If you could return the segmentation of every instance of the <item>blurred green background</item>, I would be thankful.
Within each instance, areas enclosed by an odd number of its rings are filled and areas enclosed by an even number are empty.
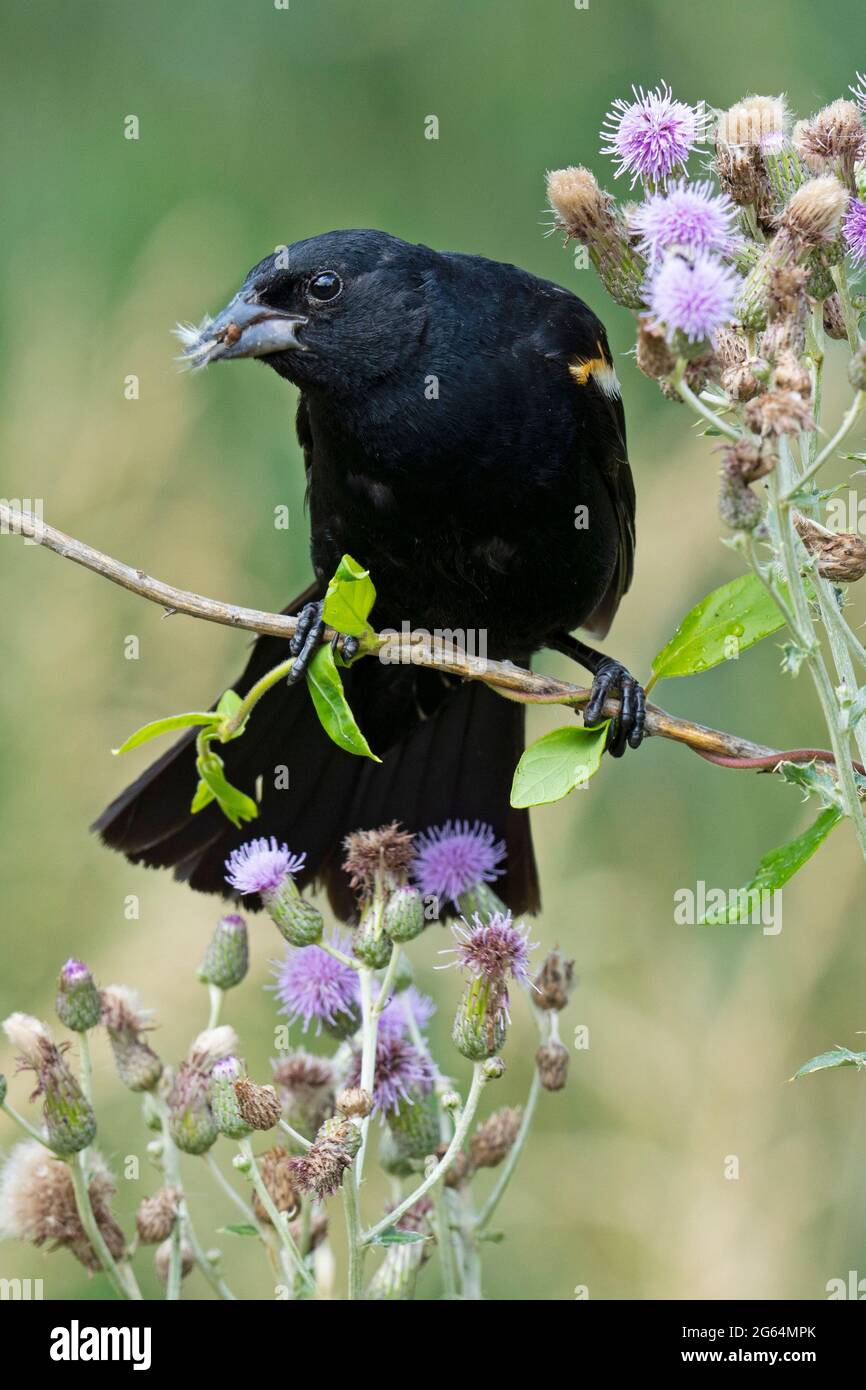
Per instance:
[[[611,99],[664,77],[682,99],[725,106],[749,91],[786,92],[801,115],[845,92],[864,30],[861,0],[837,0],[832,12],[801,0],[678,4],[670,0],[591,0],[586,11],[565,0],[441,0],[428,4],[295,0],[281,12],[269,0],[67,4],[6,8],[1,87],[4,191],[1,495],[42,499],[49,521],[173,583],[254,606],[278,607],[307,580],[308,565],[301,462],[293,434],[294,392],[272,374],[247,365],[194,378],[176,373],[171,325],[222,306],[252,264],[276,245],[340,226],[376,226],[428,244],[511,260],[572,287],[606,318],[622,377],[639,499],[637,579],[614,628],[611,648],[639,674],[692,602],[740,568],[722,544],[715,508],[717,461],[682,410],[665,402],[632,365],[632,324],[545,231],[543,171],[566,162],[590,162],[610,181],[596,134]],[[486,1293],[500,1299],[569,1299],[584,1284],[593,1298],[822,1297],[827,1279],[866,1269],[866,1125],[861,1078],[848,1070],[786,1086],[799,1062],[866,1027],[862,870],[845,826],[784,893],[784,930],[771,938],[755,927],[684,928],[673,923],[673,892],[698,880],[730,888],[745,881],[761,854],[803,827],[814,812],[774,780],[722,771],[661,740],[605,769],[590,791],[534,815],[546,905],[533,934],[575,955],[581,983],[563,1025],[590,1027],[590,1050],[574,1054],[568,1091],[543,1098],[537,1129],[498,1222],[509,1238],[485,1253]],[[0,831],[3,901],[0,1007],[50,1016],[57,968],[70,953],[87,958],[101,981],[136,984],[160,1021],[155,1045],[175,1059],[206,1018],[205,992],[194,978],[218,905],[102,851],[86,826],[147,759],[112,760],[109,749],[143,721],[211,699],[244,661],[244,636],[174,618],[13,537],[1,538]],[[736,663],[657,691],[673,711],[780,746],[824,742],[810,686],[781,677],[773,641]],[[128,1154],[142,1157],[140,1181],[120,1181],[119,1207],[127,1216],[154,1185],[135,1099],[119,1089],[103,1042],[95,1058],[104,1150],[119,1173]],[[259,1076],[272,1050],[273,1000],[262,991],[278,941],[267,921],[254,921],[252,974],[227,1011]],[[102,1296],[71,1258],[4,1245],[0,1275],[43,1277],[47,1298]],[[446,1043],[458,980],[431,972],[444,939],[433,932],[416,953],[421,981],[439,1000],[436,1045],[463,1083],[467,1068]],[[529,1083],[535,1032],[519,1004],[494,1104],[519,1104]],[[205,1242],[228,1218],[199,1164],[187,1161],[186,1179]],[[271,1282],[252,1244],[222,1236],[237,1285],[268,1298]],[[275,505],[291,506],[290,533],[273,528]],[[562,719],[543,712],[529,721],[535,736]],[[126,115],[139,116],[140,140],[123,139]],[[126,375],[140,376],[140,400],[124,399]],[[140,896],[139,921],[124,918],[126,895]],[[725,1180],[725,1156],[739,1156],[740,1180]],[[428,114],[440,119],[439,141],[423,138]],[[124,659],[124,638],[139,637],[139,660]],[[12,1096],[25,1108],[29,1078],[18,1078]],[[831,409],[846,398],[841,379],[830,390]],[[372,1215],[381,1196],[374,1182],[365,1200]],[[343,1221],[333,1212],[338,1258]],[[195,1274],[187,1293],[208,1294]]]

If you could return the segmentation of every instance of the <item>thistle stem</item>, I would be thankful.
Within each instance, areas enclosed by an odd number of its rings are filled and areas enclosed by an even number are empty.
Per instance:
[[[287,1122],[281,1118],[278,1122],[278,1127],[295,1142],[307,1150],[312,1149],[312,1142],[306,1138],[295,1129]]]
[[[76,1153],[69,1162],[69,1166],[79,1218],[98,1261],[118,1297],[124,1300],[141,1300],[141,1294],[133,1280],[129,1286],[125,1282],[100,1230],[91,1205],[87,1174],[86,1159],[83,1153]]]
[[[802,474],[787,486],[780,499],[783,504],[787,505],[798,490],[817,473],[832,455],[850,432],[866,404],[866,391],[858,390],[837,431],[825,447],[819,451]]]
[[[239,1150],[248,1166],[247,1171],[254,1188],[279,1238],[293,1272],[301,1281],[308,1291],[314,1291],[314,1283],[288,1227],[288,1222],[284,1213],[279,1212],[260,1174],[249,1140],[243,1138],[239,1143]]]
[[[211,984],[209,986],[209,1001],[210,1005],[208,1022],[207,1027],[209,1030],[217,1027],[221,1011],[224,995],[224,991],[218,986]]]
[[[475,1222],[475,1229],[480,1234],[486,1229],[513,1176],[523,1151],[534,1116],[541,1090],[541,1085],[537,1067],[533,1072],[533,1077],[517,1135],[502,1166],[494,1188],[484,1204]]]
[[[685,373],[687,365],[686,359],[680,358],[668,381],[695,413],[726,437],[734,441],[740,440],[741,431],[731,425],[701,401],[688,385],[685,379]]]
[[[40,1132],[6,1100],[0,1107],[24,1133],[41,1144],[50,1152],[54,1152],[51,1146]]]
[[[455,1126],[454,1134],[444,1155],[428,1174],[419,1186],[364,1234],[362,1238],[364,1245],[372,1243],[386,1230],[397,1223],[449,1170],[457,1153],[463,1146],[479,1103],[480,1097],[487,1080],[483,1068],[484,1063],[474,1063],[472,1081],[466,1103]]]

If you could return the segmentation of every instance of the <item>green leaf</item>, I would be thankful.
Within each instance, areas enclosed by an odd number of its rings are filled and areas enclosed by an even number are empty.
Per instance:
[[[866,1066],[866,1052],[853,1052],[843,1046],[838,1046],[833,1050],[812,1058],[801,1066],[790,1079],[794,1080],[806,1075],[819,1071],[846,1065],[861,1067]]]
[[[419,1232],[398,1229],[392,1226],[388,1228],[371,1243],[387,1246],[412,1244],[425,1241],[428,1237]]]
[[[562,727],[544,736],[528,747],[523,754],[514,774],[510,800],[512,806],[522,808],[560,800],[579,785],[583,785],[598,771],[605,746],[609,720],[590,730],[579,726]]]
[[[328,585],[323,608],[323,617],[326,624],[341,633],[358,637],[366,636],[372,630],[367,620],[376,598],[376,592],[368,571],[363,569],[351,556],[344,555]]]
[[[258,1237],[259,1233],[255,1226],[247,1224],[233,1224],[218,1229],[218,1233],[223,1234],[227,1233],[244,1237]]]
[[[120,755],[162,734],[187,727],[213,725],[218,724],[218,714],[212,711],[208,712],[197,711],[170,716],[144,725],[127,738],[119,748],[113,750],[115,755]]]
[[[224,765],[222,760],[212,749],[198,757],[196,764],[201,780],[192,804],[191,810],[199,810],[213,799],[217,801],[223,814],[238,828],[243,821],[255,819],[258,815],[258,807],[254,800],[228,782],[224,772]],[[202,784],[212,795],[207,796]]]
[[[198,785],[190,807],[191,814],[195,814],[199,812],[212,802],[215,798],[213,793],[205,781],[200,780]]]
[[[751,880],[737,895],[737,904],[730,913],[726,910],[703,919],[700,925],[712,925],[735,924],[741,920],[740,906],[749,912],[751,896],[780,889],[813,855],[842,817],[838,810],[831,808],[821,812],[814,823],[798,837],[771,851],[762,858]]]
[[[316,711],[324,729],[335,743],[346,751],[361,756],[366,756],[377,762],[382,762],[371,750],[355,719],[346,699],[342,683],[330,645],[324,645],[317,650],[306,671],[306,680]]]
[[[694,674],[708,669],[730,657],[732,638],[736,641],[735,650],[739,653],[782,627],[785,621],[781,611],[755,574],[743,575],[710,593],[686,615],[672,638],[654,658],[652,665],[654,679]]]
[[[838,783],[828,770],[826,763],[813,760],[807,763],[781,762],[776,769],[784,781],[801,789],[804,793],[804,801],[808,795],[815,795],[826,808],[844,811],[844,800]]]
[[[216,713],[224,723],[234,719],[242,705],[242,698],[232,689],[228,689],[222,695],[217,706]],[[249,714],[236,730],[230,734],[226,735],[223,728],[220,729],[220,740],[225,743],[239,737],[245,732],[249,718]]]

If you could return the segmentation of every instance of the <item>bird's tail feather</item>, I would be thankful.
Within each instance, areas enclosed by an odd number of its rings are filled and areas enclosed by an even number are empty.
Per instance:
[[[509,807],[512,773],[523,748],[523,707],[497,696],[477,681],[461,684],[415,667],[384,667],[370,657],[343,673],[347,698],[371,746],[383,759],[381,765],[343,752],[324,734],[304,685],[274,687],[257,708],[244,735],[220,749],[230,781],[253,797],[261,777],[259,818],[237,830],[213,803],[193,816],[189,809],[196,783],[194,735],[185,736],[106,808],[94,827],[105,843],[139,864],[174,868],[176,876],[200,891],[230,895],[223,862],[234,847],[255,835],[275,836],[308,856],[301,882],[323,882],[338,916],[349,917],[354,903],[340,865],[344,835],[396,820],[414,832],[453,818],[487,821],[507,844],[506,872],[495,887],[514,912],[536,911],[540,899],[527,812]],[[257,641],[246,669],[234,688],[243,695],[264,672],[285,658],[285,642],[264,636]],[[295,612],[312,595],[308,592],[287,609]]]

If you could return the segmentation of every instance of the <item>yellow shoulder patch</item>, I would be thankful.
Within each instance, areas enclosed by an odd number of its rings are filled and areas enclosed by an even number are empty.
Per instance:
[[[620,397],[620,385],[614,368],[603,354],[600,343],[596,342],[597,356],[587,359],[574,358],[569,363],[569,373],[578,386],[585,386],[592,379],[602,392],[610,398]]]

